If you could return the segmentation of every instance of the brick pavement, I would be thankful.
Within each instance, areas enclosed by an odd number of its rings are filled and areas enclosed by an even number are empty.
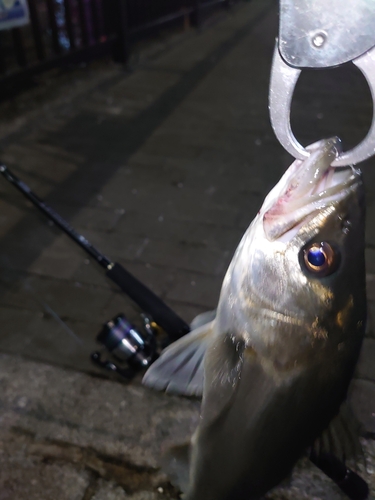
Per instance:
[[[38,96],[39,107],[26,102],[24,95],[2,106],[4,119],[0,119],[1,159],[102,251],[125,266],[189,322],[199,312],[215,307],[226,267],[238,242],[268,191],[291,161],[275,139],[268,120],[267,96],[272,53],[277,27],[276,3],[252,0],[201,33],[181,36],[177,44],[142,58],[137,69],[129,75],[111,63],[98,64],[50,84],[45,97]],[[2,323],[0,381],[2,389],[0,431],[3,447],[0,499],[76,500],[176,498],[156,468],[159,448],[173,431],[182,440],[198,416],[195,403],[149,394],[136,381],[129,386],[92,377],[99,372],[87,359],[102,323],[122,310],[133,320],[137,313],[122,294],[105,278],[103,271],[29,205],[10,185],[0,179],[0,317]],[[340,135],[346,145],[353,145],[366,134],[371,116],[369,91],[357,71],[349,67],[333,71],[310,72],[301,78],[293,106],[293,127],[303,144],[334,134]],[[375,314],[375,223],[375,172],[370,163],[363,168],[368,198],[367,262],[370,305]],[[315,469],[298,473],[292,489],[269,498],[343,498]],[[375,401],[372,359],[375,339],[367,339],[356,404],[370,432],[375,432],[373,417],[367,415],[368,401]],[[366,443],[373,456],[373,441]],[[63,487],[55,485],[59,474]]]
[[[232,252],[265,193],[282,169],[266,181],[251,163],[263,149],[254,143],[245,152],[249,132],[234,126],[235,114],[244,85],[243,78],[254,81],[253,67],[257,67],[257,88],[263,86],[263,115],[266,114],[269,52],[253,54],[248,66],[238,59],[239,76],[233,89],[227,76],[233,72],[232,54],[246,40],[251,45],[256,34],[249,36],[268,10],[260,5],[247,9],[197,36],[189,38],[127,77],[110,69],[107,82],[101,73],[98,86],[48,108],[21,130],[2,140],[2,157],[40,196],[44,197],[98,248],[120,262],[161,296],[187,320],[216,303],[221,281]],[[74,346],[61,351],[61,344],[71,342],[59,324],[39,306],[41,301],[47,303],[88,345],[108,315],[128,306],[98,268],[75,246],[37,214],[12,188],[3,182],[0,186],[4,218],[2,226],[0,263],[4,269],[2,276],[1,313],[6,319],[0,342],[0,348],[79,369],[92,369],[86,357],[71,356]],[[249,177],[249,187],[238,188],[233,179],[233,162],[237,163],[237,175]],[[233,93],[232,101],[228,101],[228,92]],[[41,299],[35,302],[32,292]],[[264,134],[259,126],[258,137]],[[261,113],[261,101],[256,106]],[[222,112],[217,110],[219,100]]]

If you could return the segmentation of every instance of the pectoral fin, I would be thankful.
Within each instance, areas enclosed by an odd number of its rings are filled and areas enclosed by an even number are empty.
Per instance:
[[[213,321],[200,327],[174,343],[162,352],[161,356],[153,363],[146,373],[143,379],[143,384],[154,389],[180,395],[201,397],[203,392],[204,376],[203,360],[204,360],[208,342],[212,331]]]
[[[348,407],[347,403],[343,403],[337,416],[331,422],[329,426],[315,442],[312,449],[315,456],[331,454],[341,461],[364,459],[363,450],[359,439],[360,433],[360,425]]]
[[[191,331],[192,331],[198,328],[211,322],[215,319],[216,315],[216,309],[214,310],[208,311],[200,314],[195,317],[190,324]]]
[[[244,351],[245,347],[243,342],[235,340],[233,335],[228,334],[224,336],[207,350],[205,364],[206,373],[205,378],[205,396],[202,403],[202,408],[201,413],[206,426],[220,416],[230,404],[235,395],[241,375]]]

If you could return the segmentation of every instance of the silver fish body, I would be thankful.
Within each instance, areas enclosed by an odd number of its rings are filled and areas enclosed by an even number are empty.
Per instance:
[[[360,172],[352,168],[334,169],[329,165],[335,157],[337,144],[333,138],[310,146],[309,160],[294,162],[266,199],[260,211],[244,235],[224,279],[215,320],[211,323],[209,332],[191,332],[192,344],[187,338],[172,345],[144,376],[146,385],[186,394],[198,394],[197,384],[192,384],[202,366],[203,397],[200,423],[192,439],[186,500],[257,500],[286,477],[300,456],[327,427],[344,401],[358,357],[365,329],[366,309],[364,253],[364,196]],[[199,340],[205,344],[204,356],[191,349]],[[180,347],[191,353],[183,358]]]

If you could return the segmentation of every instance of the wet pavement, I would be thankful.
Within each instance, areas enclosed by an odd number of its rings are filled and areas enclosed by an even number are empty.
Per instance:
[[[276,141],[269,123],[267,95],[274,40],[277,33],[277,2],[256,0],[241,4],[198,33],[191,31],[142,54],[133,73],[106,62],[71,72],[0,106],[0,158],[37,193],[111,259],[121,263],[189,322],[199,313],[215,307],[224,274],[238,242],[269,190],[292,160]],[[177,493],[157,467],[160,450],[171,443],[185,441],[198,420],[198,403],[145,391],[137,377],[131,384],[109,379],[90,362],[89,355],[97,346],[94,340],[103,323],[121,311],[136,322],[139,314],[125,296],[106,278],[103,270],[29,204],[12,186],[0,178],[0,409],[0,499],[109,500],[178,498]],[[341,69],[302,73],[293,104],[292,126],[303,145],[331,135],[340,135],[346,148],[357,144],[369,128],[372,111],[370,93],[358,70],[349,66]],[[363,352],[358,380],[354,384],[354,407],[370,437],[375,431],[374,334],[370,330]],[[312,466],[298,468],[291,488],[269,494],[269,499],[344,499],[335,486]],[[370,313],[375,308],[375,171],[372,160],[363,165],[368,205],[366,248]],[[371,466],[375,459],[375,444],[370,438],[364,441]],[[373,476],[364,473],[368,480],[374,482]]]

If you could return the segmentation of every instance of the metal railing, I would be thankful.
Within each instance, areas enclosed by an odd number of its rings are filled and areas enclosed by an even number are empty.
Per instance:
[[[24,26],[0,31],[0,87],[3,91],[17,83],[21,84],[37,73],[55,67],[78,62],[82,62],[108,54],[112,54],[116,61],[126,63],[128,59],[132,40],[144,36],[149,32],[169,23],[183,21],[199,25],[203,14],[212,7],[219,5],[229,6],[232,0],[28,0],[30,23]]]

